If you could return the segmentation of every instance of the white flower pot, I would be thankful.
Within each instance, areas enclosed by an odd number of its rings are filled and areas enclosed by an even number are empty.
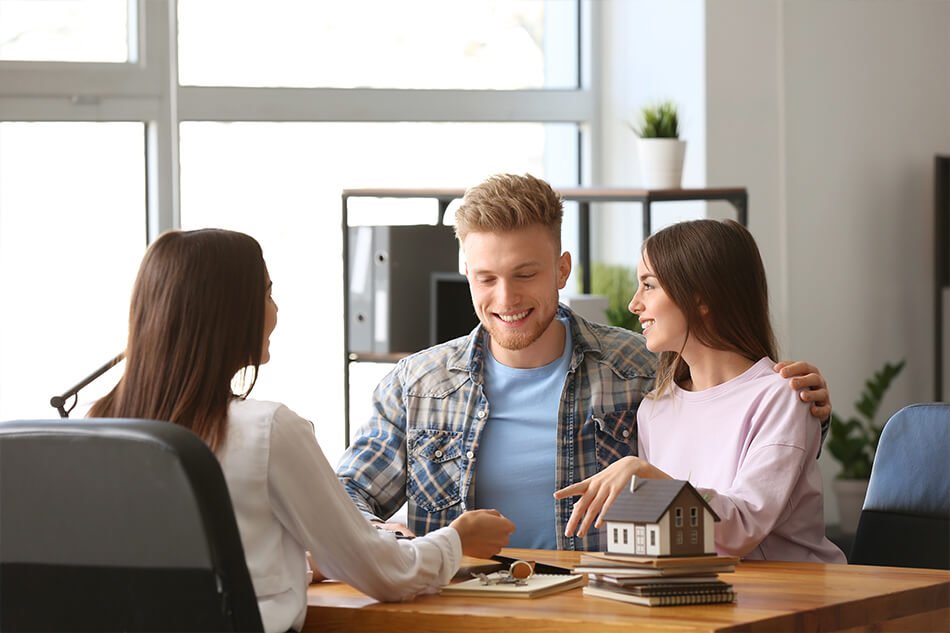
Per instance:
[[[865,479],[835,479],[832,483],[833,490],[835,491],[839,515],[839,528],[843,533],[850,534],[855,533],[867,490],[869,481]]]
[[[643,186],[648,189],[676,189],[681,188],[682,173],[686,144],[684,140],[665,138],[638,138],[638,148]]]

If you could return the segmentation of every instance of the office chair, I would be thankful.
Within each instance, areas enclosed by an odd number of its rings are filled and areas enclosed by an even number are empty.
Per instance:
[[[224,477],[213,453],[193,432],[170,423],[141,420],[96,419],[0,422],[0,631],[259,631],[263,628]]]
[[[874,460],[868,489],[856,532],[850,563],[855,564],[950,569],[950,404],[912,404],[895,413],[885,425]]]

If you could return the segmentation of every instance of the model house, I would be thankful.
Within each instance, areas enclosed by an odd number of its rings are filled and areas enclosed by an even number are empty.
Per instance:
[[[715,554],[714,541],[714,523],[720,519],[690,483],[680,480],[637,479],[632,490],[625,490],[614,502],[605,514],[607,535],[607,552],[653,556],[683,556]]]

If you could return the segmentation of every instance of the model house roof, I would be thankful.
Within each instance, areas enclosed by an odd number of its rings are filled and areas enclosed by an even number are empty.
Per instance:
[[[621,521],[639,523],[657,523],[668,510],[673,502],[685,488],[710,512],[716,522],[720,519],[698,492],[687,481],[679,480],[647,479],[638,479],[636,483],[636,491],[632,493],[628,490],[624,490],[616,499],[604,515],[604,519],[610,521]]]

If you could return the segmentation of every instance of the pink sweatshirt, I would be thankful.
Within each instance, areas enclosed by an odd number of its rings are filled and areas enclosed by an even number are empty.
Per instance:
[[[639,455],[674,478],[690,481],[706,498],[721,520],[715,527],[715,544],[719,553],[753,559],[846,563],[844,554],[825,537],[821,476],[816,458],[820,439],[820,425],[784,379],[772,370],[773,362],[764,357],[740,376],[709,389],[690,393],[675,386],[659,399],[644,399],[638,410]]]

